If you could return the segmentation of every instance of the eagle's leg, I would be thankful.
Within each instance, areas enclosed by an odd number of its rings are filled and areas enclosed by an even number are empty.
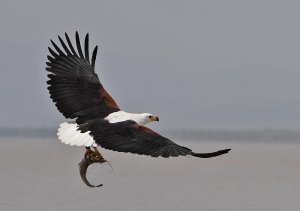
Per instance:
[[[92,163],[102,163],[107,162],[100,153],[97,148],[98,147],[94,147],[90,146],[92,147],[86,147],[85,157],[84,155],[84,157],[90,161]]]

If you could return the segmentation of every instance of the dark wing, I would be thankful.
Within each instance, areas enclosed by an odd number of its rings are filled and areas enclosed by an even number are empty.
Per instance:
[[[106,91],[100,82],[95,70],[95,63],[98,46],[95,47],[93,52],[91,62],[89,58],[89,35],[87,34],[85,38],[84,49],[84,54],[82,50],[78,33],[76,31],[76,41],[77,53],[75,50],[67,34],[65,33],[67,44],[58,36],[60,42],[63,49],[60,49],[51,39],[51,42],[57,52],[49,48],[50,55],[47,56],[48,60],[46,70],[50,72],[48,76],[50,80],[47,81],[49,93],[51,98],[60,112],[67,118],[77,118],[77,123],[82,123],[89,119],[102,118],[113,112],[121,110],[111,96]]]
[[[80,126],[79,128],[81,132],[85,132],[90,131],[90,135],[93,137],[97,144],[104,148],[116,151],[123,152],[127,152],[155,157],[161,156],[166,158],[171,157],[190,155],[203,158],[206,158],[218,156],[228,152],[231,149],[226,149],[210,153],[194,153],[191,149],[178,145],[170,140],[160,135],[146,127],[139,125],[132,121],[128,121],[116,123],[112,123],[112,124],[105,120],[92,120]]]

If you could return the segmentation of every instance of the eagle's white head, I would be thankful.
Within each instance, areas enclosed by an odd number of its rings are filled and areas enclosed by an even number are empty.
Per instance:
[[[155,121],[159,121],[159,118],[155,115],[148,113],[140,113],[142,114],[137,114],[136,119],[137,123],[140,125],[145,125],[150,122]]]
[[[122,111],[118,111],[110,114],[104,119],[108,120],[111,123],[113,123],[125,121],[130,120],[134,121],[138,124],[141,125],[145,125],[150,122],[155,121],[159,121],[159,118],[155,115],[148,113],[139,113],[141,114],[130,113]]]

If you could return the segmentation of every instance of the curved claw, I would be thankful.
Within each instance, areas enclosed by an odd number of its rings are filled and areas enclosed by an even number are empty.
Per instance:
[[[99,163],[101,164],[107,162],[98,151],[98,150],[93,151],[88,149],[84,157],[80,163],[78,164],[79,166],[79,170],[81,178],[86,185],[90,187],[100,187],[104,184],[96,185],[97,186],[90,184],[91,183],[87,180],[86,175],[87,169],[91,164],[95,163]]]

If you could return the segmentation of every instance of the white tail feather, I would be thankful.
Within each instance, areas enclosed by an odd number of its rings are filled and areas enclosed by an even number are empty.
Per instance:
[[[59,140],[63,143],[73,146],[89,146],[96,145],[92,136],[90,136],[89,132],[81,133],[81,132],[76,129],[78,129],[78,125],[75,123],[69,123],[65,122],[61,124],[60,124],[57,135]]]

